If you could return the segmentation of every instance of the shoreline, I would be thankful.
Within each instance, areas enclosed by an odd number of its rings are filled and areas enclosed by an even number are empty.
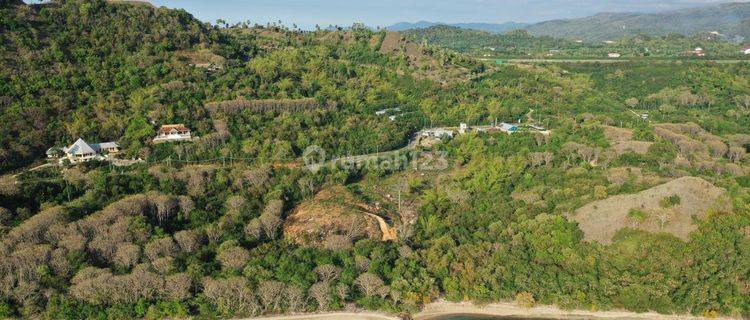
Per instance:
[[[241,319],[244,320],[320,320],[388,320],[402,320],[399,317],[373,311],[351,312],[342,311],[342,312],[313,313],[265,316]]]
[[[412,315],[412,320],[436,320],[451,316],[483,316],[534,319],[580,320],[587,319],[620,320],[654,319],[659,320],[697,320],[701,319],[722,320],[731,320],[737,318],[725,317],[717,317],[711,318],[689,315],[673,315],[659,314],[655,312],[639,313],[622,310],[598,311],[576,310],[563,310],[556,306],[544,305],[531,308],[525,308],[518,306],[511,302],[502,302],[479,306],[470,302],[450,302],[442,300],[425,305],[420,312]],[[362,311],[360,312],[335,312],[281,315],[247,318],[243,320],[375,320],[401,320],[399,316],[371,311]]]
[[[427,305],[418,313],[412,316],[416,320],[430,320],[452,315],[472,315],[506,317],[516,317],[532,319],[557,319],[566,320],[589,319],[633,320],[638,319],[679,320],[691,320],[706,319],[708,318],[689,315],[672,315],[660,314],[655,312],[639,313],[621,310],[599,311],[573,310],[563,310],[556,306],[545,305],[528,308],[524,308],[516,305],[510,302],[496,303],[492,303],[485,306],[479,306],[470,302],[462,302],[458,303],[443,301],[437,301]],[[729,320],[734,318],[720,317],[711,318],[711,319],[720,320]]]

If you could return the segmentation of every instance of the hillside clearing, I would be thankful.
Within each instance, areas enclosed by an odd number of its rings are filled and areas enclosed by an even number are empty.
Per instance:
[[[325,246],[327,242],[339,235],[351,240],[364,237],[372,239],[385,241],[396,240],[396,232],[388,226],[384,219],[372,213],[368,205],[356,199],[350,191],[340,185],[320,191],[315,197],[300,204],[288,218],[284,225],[284,235],[287,239],[299,244],[309,246]]]
[[[710,210],[723,210],[727,208],[724,197],[726,190],[715,186],[701,178],[693,177],[683,177],[635,194],[613,196],[606,199],[590,203],[576,210],[571,218],[579,223],[579,227],[585,234],[585,240],[609,244],[618,230],[627,227],[653,232],[666,232],[686,240],[690,232],[696,229],[693,218],[703,219]],[[680,203],[665,209],[660,202],[671,196],[679,196]],[[642,214],[632,214],[638,211]]]

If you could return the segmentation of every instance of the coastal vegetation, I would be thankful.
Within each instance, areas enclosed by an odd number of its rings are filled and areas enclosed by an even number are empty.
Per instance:
[[[750,64],[624,62],[615,64],[492,65],[435,45],[410,41],[411,36],[362,28],[304,31],[273,25],[202,23],[186,12],[124,2],[69,0],[40,5],[4,3],[0,6],[0,208],[0,317],[60,319],[225,318],[304,312],[369,309],[395,314],[413,314],[435,299],[478,302],[515,301],[524,306],[555,304],[565,309],[653,311],[670,314],[750,316],[750,108]],[[126,167],[98,161],[28,170],[44,158],[47,147],[67,145],[79,137],[120,142],[123,157],[144,160]],[[368,165],[327,166],[311,171],[303,161],[310,147],[323,149],[329,157],[374,154]],[[517,123],[523,129],[515,133],[475,130],[438,140],[417,135],[422,128],[476,127],[500,122]],[[182,122],[199,137],[188,142],[151,144],[157,127]],[[615,196],[635,199],[619,206],[620,219],[608,222],[613,234],[596,234],[590,223]],[[398,149],[412,151],[403,155],[382,153]]]

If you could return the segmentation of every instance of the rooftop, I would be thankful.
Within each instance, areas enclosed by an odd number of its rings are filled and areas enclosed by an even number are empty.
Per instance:
[[[162,125],[160,129],[159,130],[160,133],[168,133],[172,131],[173,130],[175,130],[179,132],[186,132],[191,130],[183,124],[170,124],[168,125]]]
[[[96,153],[96,150],[89,144],[84,140],[80,137],[74,144],[64,150],[66,153],[75,155],[92,154]]]

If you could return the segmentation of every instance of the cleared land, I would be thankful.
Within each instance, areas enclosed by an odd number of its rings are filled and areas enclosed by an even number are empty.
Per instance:
[[[332,236],[344,236],[350,239],[365,237],[372,239],[388,241],[396,239],[396,234],[381,217],[375,215],[367,204],[360,201],[346,188],[339,186],[335,186],[321,191],[312,199],[304,202],[297,207],[287,219],[284,225],[284,236],[289,240],[301,245],[314,246],[323,246],[328,238]]]
[[[726,209],[725,195],[726,190],[719,188],[700,178],[694,177],[683,177],[635,194],[618,195],[588,204],[575,211],[571,218],[579,223],[580,228],[585,234],[585,239],[589,241],[597,241],[604,244],[609,244],[618,230],[627,227],[653,232],[666,232],[686,240],[689,233],[696,229],[693,218],[703,219],[709,211]],[[679,204],[665,208],[663,204],[665,198],[679,196]]]

